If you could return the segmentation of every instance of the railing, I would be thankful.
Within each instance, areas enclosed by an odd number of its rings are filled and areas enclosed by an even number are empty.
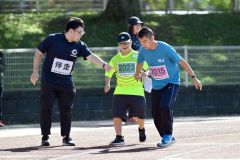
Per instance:
[[[15,12],[19,13],[24,12],[48,12],[55,11],[59,12],[84,11],[104,11],[106,7],[108,0],[0,0],[0,12]],[[162,11],[160,12],[153,12],[156,13],[161,14],[165,12],[170,13],[175,13],[179,14],[188,13],[195,13],[200,14],[207,13],[219,10],[219,7],[215,3],[210,1],[206,3],[202,3],[200,0],[181,2],[180,4],[175,0],[164,1],[162,0],[140,0],[141,11]],[[220,6],[220,10],[224,11],[231,11],[232,8],[235,12],[239,12],[240,4],[240,0],[234,0],[233,6],[235,7],[231,8],[231,0],[226,0]]]
[[[59,11],[67,12],[74,11],[104,11],[108,0],[1,0],[0,3],[0,12],[34,12]]]
[[[214,84],[219,85],[236,84],[240,84],[240,46],[176,46],[174,47],[180,55],[186,59],[204,85],[210,85]],[[30,82],[30,76],[32,72],[34,52],[37,50],[35,49],[6,49],[1,51],[5,52],[7,68],[4,74],[4,82],[5,90],[30,89],[39,88],[39,81],[35,87]],[[86,61],[79,59],[76,63],[75,68],[73,72],[74,81],[77,88],[82,88],[103,87],[104,81],[104,71],[100,68],[96,68],[96,66]],[[90,48],[93,52],[101,57],[106,61],[110,61],[111,57],[117,53],[118,49],[115,47],[108,47],[104,48]],[[181,85],[187,86],[192,84],[192,82],[186,72],[181,69]],[[113,84],[114,86],[116,82],[113,77]]]

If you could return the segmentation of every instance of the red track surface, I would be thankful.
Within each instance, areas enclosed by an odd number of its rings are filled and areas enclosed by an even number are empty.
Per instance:
[[[174,135],[178,143],[163,149],[156,147],[156,144],[160,139],[154,126],[152,120],[147,120],[146,127],[147,141],[144,143],[139,143],[138,138],[137,125],[124,125],[123,130],[126,145],[122,147],[111,147],[107,144],[115,137],[114,130],[110,121],[88,122],[74,122],[73,125],[71,137],[75,140],[76,146],[72,147],[61,146],[60,128],[55,124],[52,130],[52,134],[50,138],[51,147],[43,148],[39,146],[41,141],[40,130],[37,126],[11,126],[3,128],[0,128],[0,160],[16,160],[20,159],[29,160],[44,160],[48,159],[61,160],[140,160],[178,159],[240,159],[240,117],[216,117],[212,118],[177,118],[174,124]]]

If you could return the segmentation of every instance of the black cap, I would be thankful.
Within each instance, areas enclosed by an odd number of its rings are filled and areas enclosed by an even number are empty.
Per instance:
[[[138,17],[134,16],[133,16],[129,18],[128,22],[130,25],[143,24],[143,23]]]
[[[118,36],[118,43],[123,42],[130,42],[131,40],[131,35],[130,37],[129,33],[125,32],[121,32]]]

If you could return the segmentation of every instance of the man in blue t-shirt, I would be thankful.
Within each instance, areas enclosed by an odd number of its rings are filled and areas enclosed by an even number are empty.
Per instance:
[[[106,71],[110,71],[111,67],[99,57],[91,52],[88,48],[86,44],[80,40],[84,32],[84,24],[83,20],[79,18],[73,17],[67,23],[65,28],[65,32],[61,33],[51,34],[41,42],[35,54],[34,61],[33,72],[31,76],[31,81],[34,86],[39,77],[38,73],[41,60],[44,55],[45,57],[41,74],[41,89],[40,104],[41,108],[40,115],[40,122],[42,135],[42,141],[41,146],[50,146],[50,143],[48,142],[51,126],[52,114],[52,110],[54,103],[55,99],[57,99],[59,105],[60,115],[61,131],[61,135],[63,138],[63,145],[72,146],[76,146],[70,137],[71,123],[73,100],[76,93],[75,87],[73,83],[72,74],[75,62],[78,57],[82,57],[86,60],[88,60],[92,63],[106,70]]]
[[[175,49],[168,44],[164,42],[155,40],[153,31],[149,28],[143,27],[138,34],[139,39],[142,46],[139,51],[137,69],[136,68],[135,78],[137,81],[140,77],[140,73],[145,60],[149,66],[149,75],[152,80],[152,90],[151,94],[152,100],[152,114],[154,121],[155,126],[159,133],[162,138],[161,142],[156,145],[160,147],[165,147],[175,142],[175,138],[172,136],[173,126],[173,105],[175,101],[179,90],[180,80],[180,76],[179,65],[191,76],[194,85],[197,89],[202,90],[202,85],[187,62],[175,51]]]

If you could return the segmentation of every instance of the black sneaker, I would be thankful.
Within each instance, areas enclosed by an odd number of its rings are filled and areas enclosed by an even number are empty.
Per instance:
[[[75,144],[72,139],[73,138],[68,137],[64,137],[62,141],[62,146],[75,146]]]
[[[114,146],[121,146],[125,145],[124,138],[123,136],[116,136],[116,137],[112,142],[111,141],[109,145]]]
[[[146,139],[145,128],[141,129],[140,128],[138,129],[139,133],[139,141],[141,142],[145,142]]]
[[[48,142],[49,136],[44,135],[42,138],[41,146],[50,146],[50,143]]]

